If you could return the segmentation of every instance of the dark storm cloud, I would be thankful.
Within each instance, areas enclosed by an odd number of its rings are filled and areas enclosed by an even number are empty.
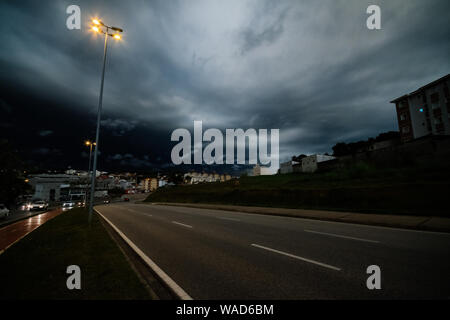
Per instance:
[[[129,121],[122,119],[111,119],[107,118],[109,119],[103,120],[101,122],[101,126],[106,129],[111,131],[114,136],[122,136],[135,128],[137,123],[135,120]]]
[[[48,136],[54,133],[53,132],[52,130],[42,130],[41,132],[40,130],[38,134],[42,137]]]
[[[278,13],[279,6],[275,5],[276,2],[269,2],[265,1],[260,9],[261,15],[255,15],[249,27],[248,27],[243,30],[241,35],[243,39],[242,52],[244,54],[249,51],[262,45],[269,45],[275,42],[281,35],[283,31],[283,24],[289,8],[282,8],[282,12]],[[270,15],[266,14],[270,11]]]
[[[154,167],[155,164],[149,161],[149,156],[137,157],[135,155],[128,153],[126,154],[115,154],[111,156],[108,156],[106,160],[108,162],[116,162],[120,164],[120,166],[124,167],[139,168],[150,168]]]
[[[125,29],[123,41],[110,44],[105,85],[103,131],[105,161],[144,166],[154,164],[157,158],[168,161],[171,131],[180,127],[192,129],[194,120],[202,120],[204,127],[231,128],[279,128],[281,159],[285,160],[295,153],[331,152],[331,146],[338,142],[362,139],[396,128],[394,108],[388,101],[448,73],[450,69],[450,30],[448,26],[450,4],[447,0],[377,1],[382,11],[382,30],[372,32],[366,28],[366,10],[371,1],[361,0],[279,1],[179,1],[2,1],[0,8],[2,48],[0,58],[2,88],[19,88],[45,103],[86,115],[83,125],[73,121],[70,130],[72,136],[84,134],[80,139],[93,137],[101,69],[102,39],[87,31],[88,20],[96,15]],[[82,31],[69,31],[66,27],[66,7],[71,4],[79,4],[82,12]],[[54,131],[47,138],[65,134],[60,130],[47,125],[35,129]],[[2,96],[0,102],[2,114],[11,109],[11,103]],[[113,160],[114,156],[128,154],[133,157]],[[58,151],[61,146],[36,146]],[[1,128],[9,123],[1,119]]]

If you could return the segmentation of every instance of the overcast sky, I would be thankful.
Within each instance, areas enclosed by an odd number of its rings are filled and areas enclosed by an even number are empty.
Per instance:
[[[0,5],[0,85],[0,130],[28,157],[45,157],[67,165],[78,166],[87,156],[82,140],[94,136],[103,49],[103,39],[89,31],[89,20],[94,17],[124,29],[123,41],[110,43],[105,83],[101,146],[101,164],[105,166],[116,163],[132,167],[149,167],[170,162],[170,133],[177,128],[193,129],[193,120],[202,120],[204,128],[275,128],[280,129],[280,160],[288,160],[292,155],[330,152],[336,142],[362,140],[385,131],[397,130],[395,110],[390,101],[448,73],[450,69],[450,2],[446,0],[402,0],[376,1],[354,0],[266,1],[262,0],[104,1],[13,1],[1,0]],[[67,30],[66,25],[66,8],[73,3],[81,7],[82,30]],[[371,4],[379,4],[382,14],[382,30],[368,30],[366,26],[367,8]]]

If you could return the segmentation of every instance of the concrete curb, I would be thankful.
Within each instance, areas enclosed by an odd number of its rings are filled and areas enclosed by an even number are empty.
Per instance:
[[[205,204],[181,203],[172,203],[158,202],[152,203],[148,202],[143,204],[163,205],[187,207],[218,210],[235,211],[239,212],[281,216],[310,219],[367,225],[407,229],[450,233],[450,218],[438,217],[412,216],[402,215],[367,214],[361,213],[314,210],[278,208],[244,206]]]

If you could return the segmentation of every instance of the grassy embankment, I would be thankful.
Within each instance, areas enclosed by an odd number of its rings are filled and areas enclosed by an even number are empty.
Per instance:
[[[149,299],[150,296],[116,244],[111,238],[95,214],[90,228],[87,222],[87,212],[82,209],[73,209],[50,220],[4,252],[0,257],[0,299]],[[68,290],[66,284],[69,275],[65,272],[69,265],[78,265],[81,270],[81,290]]]
[[[291,174],[270,176],[248,177],[241,177],[238,184],[234,181],[229,181],[225,183],[208,183],[195,185],[177,186],[160,189],[149,196],[146,201],[153,202],[201,203],[294,208],[331,210],[374,213],[448,216],[449,211],[448,198],[450,194],[450,168],[449,164],[413,166],[404,168],[381,169],[362,163],[351,167],[322,173],[308,174]]]

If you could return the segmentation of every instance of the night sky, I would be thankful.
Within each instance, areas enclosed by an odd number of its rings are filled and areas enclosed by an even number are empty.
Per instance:
[[[0,5],[0,134],[11,142],[26,160],[46,168],[68,168],[87,169],[88,151],[83,142],[94,137],[103,52],[103,38],[89,31],[89,20],[95,17],[125,30],[122,42],[110,41],[105,82],[99,170],[167,168],[170,164],[171,132],[177,128],[193,129],[193,120],[202,120],[204,128],[280,129],[280,161],[288,160],[293,155],[331,152],[331,147],[339,141],[349,142],[373,137],[384,131],[397,130],[395,110],[390,101],[448,73],[450,69],[450,4],[449,0],[367,1],[363,0],[267,1],[213,1],[209,0],[159,1],[2,1]],[[380,5],[382,12],[382,30],[371,31],[366,28],[366,9],[371,4]],[[81,6],[82,30],[68,30],[66,8],[72,4]]]

